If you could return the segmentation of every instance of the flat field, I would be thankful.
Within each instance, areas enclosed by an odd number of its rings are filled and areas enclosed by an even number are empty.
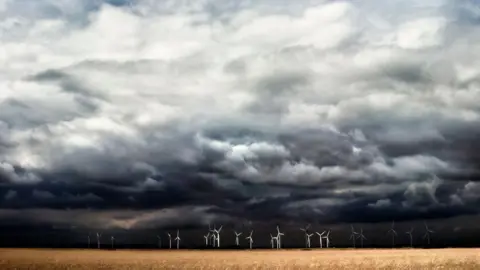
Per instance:
[[[480,269],[480,249],[433,249],[429,250],[417,249],[359,249],[355,250],[343,249],[303,250],[278,250],[211,251],[196,251],[192,250],[168,251],[102,250],[66,250],[44,249],[0,249],[0,269],[51,269],[86,269],[90,270],[105,269],[237,269],[370,269]]]

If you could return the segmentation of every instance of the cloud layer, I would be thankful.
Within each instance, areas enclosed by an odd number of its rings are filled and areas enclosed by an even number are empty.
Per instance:
[[[319,220],[323,222],[378,222],[395,219],[443,218],[477,213],[480,205],[480,156],[476,142],[480,135],[479,46],[479,7],[475,1],[423,1],[367,1],[362,4],[352,1],[178,1],[106,1],[0,0],[0,176],[0,222],[37,222],[49,224],[67,220],[75,226],[132,228],[176,224],[204,224],[211,220],[292,221]],[[70,219],[71,212],[82,213],[81,218]],[[35,211],[51,213],[40,218]]]

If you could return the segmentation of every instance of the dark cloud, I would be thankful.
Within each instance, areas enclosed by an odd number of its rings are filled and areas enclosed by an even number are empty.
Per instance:
[[[351,1],[275,2],[208,1],[196,4],[180,2],[170,5],[160,1],[43,1],[8,1],[0,7],[1,49],[7,52],[0,60],[7,64],[0,68],[0,194],[0,226],[7,228],[59,228],[89,230],[149,230],[180,227],[194,230],[216,221],[232,227],[242,224],[264,230],[278,223],[294,227],[307,222],[324,223],[340,228],[350,222],[375,228],[392,220],[420,225],[421,220],[451,220],[448,226],[460,228],[460,221],[478,214],[480,202],[479,152],[475,143],[480,134],[478,50],[479,36],[474,1],[453,4],[446,1],[432,1],[422,5],[409,1],[355,3]]]

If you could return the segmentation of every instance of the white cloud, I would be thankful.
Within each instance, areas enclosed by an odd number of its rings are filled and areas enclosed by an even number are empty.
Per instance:
[[[398,31],[396,35],[397,43],[399,47],[407,49],[423,49],[434,46],[438,46],[442,45],[442,32],[447,23],[444,18],[422,18],[414,21],[410,21],[405,23],[400,26]]]

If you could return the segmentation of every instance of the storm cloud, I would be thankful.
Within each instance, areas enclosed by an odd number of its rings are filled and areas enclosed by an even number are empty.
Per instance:
[[[365,1],[215,1],[60,1],[0,0],[0,93],[0,224],[64,224],[89,228],[152,228],[168,226],[202,226],[210,222],[280,222],[376,223],[393,220],[404,221],[477,215],[480,209],[480,149],[477,143],[480,136],[480,29],[480,7],[476,1]]]

